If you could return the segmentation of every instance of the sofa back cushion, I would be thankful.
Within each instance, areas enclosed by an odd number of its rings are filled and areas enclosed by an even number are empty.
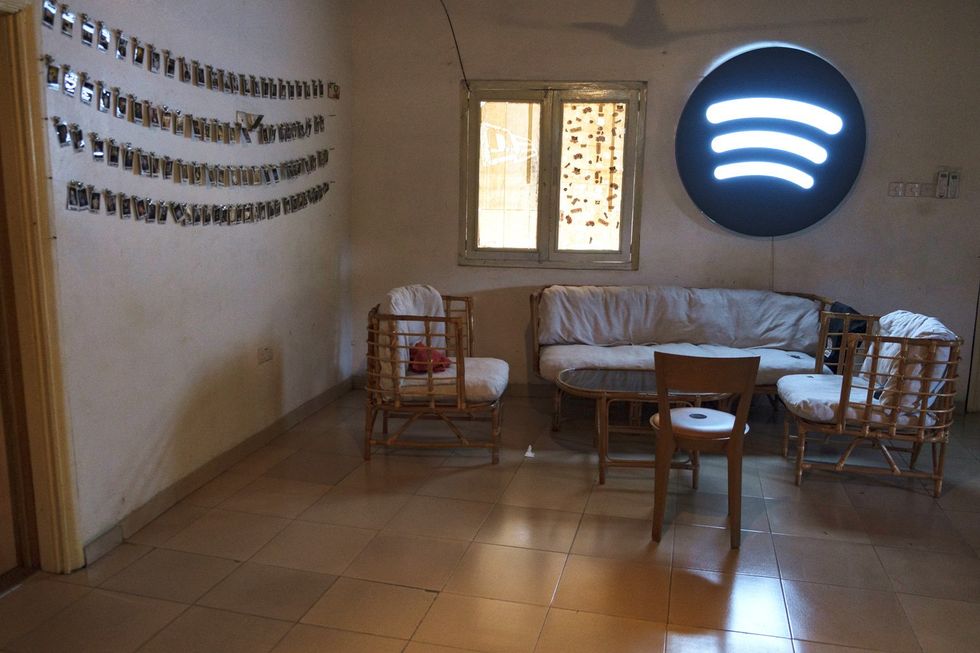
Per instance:
[[[538,344],[639,345],[678,342],[719,345],[738,348],[765,347],[801,351],[812,354],[816,351],[819,327],[819,301],[766,291],[737,289],[700,289],[664,286],[550,286],[542,292],[539,308]]]

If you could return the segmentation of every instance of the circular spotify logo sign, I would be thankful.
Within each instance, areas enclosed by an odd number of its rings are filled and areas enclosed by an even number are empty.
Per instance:
[[[811,53],[788,47],[765,47],[742,53],[720,64],[704,78],[689,99],[679,121],[676,138],[676,159],[682,182],[696,205],[713,221],[736,232],[754,236],[775,236],[799,231],[823,219],[843,200],[855,181],[864,156],[866,138],[863,111],[853,88],[835,67]]]

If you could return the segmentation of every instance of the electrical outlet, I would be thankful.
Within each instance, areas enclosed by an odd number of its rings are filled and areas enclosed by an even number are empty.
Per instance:
[[[264,347],[259,347],[257,351],[257,363],[261,365],[270,361],[273,359],[273,349],[269,345]]]
[[[958,195],[960,179],[960,169],[954,169],[949,171],[949,181],[948,185],[947,198],[952,199],[956,199]]]
[[[904,182],[890,182],[888,185],[888,196],[893,197],[903,197],[905,193],[904,190],[905,185]]]

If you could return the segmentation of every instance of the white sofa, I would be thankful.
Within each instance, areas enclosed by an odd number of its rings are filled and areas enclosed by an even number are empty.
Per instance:
[[[760,356],[760,364],[757,379],[757,391],[771,393],[778,379],[785,375],[831,371],[816,360],[821,310],[826,307],[826,301],[820,298],[758,290],[732,289],[703,289],[665,286],[574,286],[552,285],[532,294],[532,325],[536,372],[543,378],[553,383],[563,369],[599,367],[650,369],[654,368],[654,351],[717,357]]]

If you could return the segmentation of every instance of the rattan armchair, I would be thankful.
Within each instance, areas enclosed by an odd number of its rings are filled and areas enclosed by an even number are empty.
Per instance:
[[[373,307],[368,316],[366,404],[364,458],[369,461],[374,446],[421,448],[447,448],[468,447],[490,449],[493,464],[499,461],[501,401],[507,385],[509,369],[506,362],[498,359],[472,357],[473,337],[472,297],[441,296],[430,286],[408,286],[391,290],[383,304]],[[444,423],[454,437],[449,439],[412,437],[408,432],[418,420],[436,419]],[[490,423],[489,439],[472,439],[456,424],[460,420],[484,420]],[[391,429],[392,418],[399,420],[397,428]]]
[[[796,460],[796,481],[799,486],[805,470],[817,469],[922,478],[932,481],[934,496],[939,497],[942,489],[944,458],[953,419],[960,345],[962,341],[937,320],[905,311],[897,311],[882,317],[824,313],[824,323],[836,320],[839,326],[840,358],[836,375],[793,375],[779,379],[778,393],[788,410],[784,432],[784,449],[788,443],[791,427],[795,426],[797,443]],[[808,435],[822,436],[824,444],[839,445],[843,448],[835,461],[808,456]],[[884,464],[877,465],[849,462],[858,447],[868,447],[879,452]],[[927,470],[915,469],[919,456],[925,444],[931,445],[931,467]],[[833,343],[835,338],[826,338],[829,326],[822,327],[824,342]],[[862,320],[867,324],[863,329],[853,329],[854,322]]]

